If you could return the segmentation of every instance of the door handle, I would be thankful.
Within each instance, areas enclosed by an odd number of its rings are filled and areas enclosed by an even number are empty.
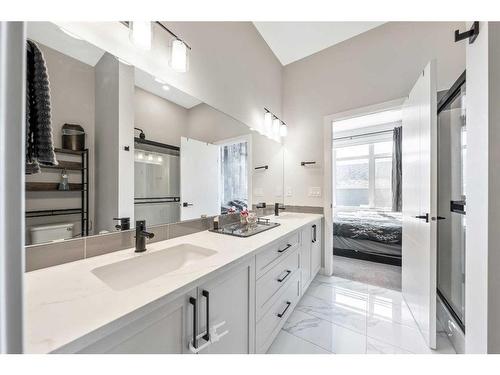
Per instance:
[[[293,272],[291,270],[287,270],[285,271],[286,273],[287,274],[282,277],[280,277],[276,280],[281,283],[282,282]]]
[[[184,202],[182,203],[183,207],[193,206],[193,204],[192,203]]]
[[[438,217],[433,217],[430,219],[434,221],[443,220],[447,218],[440,216],[436,216]]]
[[[206,332],[204,336],[203,337],[204,340],[209,341],[210,339],[210,329],[209,324],[210,326],[209,299],[209,293],[207,290],[203,290],[202,293],[202,294],[206,299]]]
[[[290,301],[287,301],[286,304],[287,305],[284,310],[280,313],[277,314],[278,317],[281,318],[284,316],[289,307],[290,307],[291,303]]]
[[[282,253],[286,251],[286,250],[292,246],[291,244],[287,244],[283,249],[279,249],[278,252],[278,253]]]
[[[425,215],[421,215],[415,216],[415,218],[425,220],[427,224],[429,221],[429,215],[427,212]]]
[[[313,232],[313,236],[312,243],[315,243],[317,240],[317,227],[315,223],[314,225],[312,225]]]
[[[197,333],[198,329],[197,324],[198,320],[197,313],[197,302],[196,298],[190,296],[189,301],[192,306],[193,304],[193,342],[192,344],[195,349],[199,348],[198,347],[197,337],[198,335]]]

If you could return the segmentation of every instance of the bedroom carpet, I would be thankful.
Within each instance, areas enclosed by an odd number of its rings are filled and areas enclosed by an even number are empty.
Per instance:
[[[337,277],[343,278],[394,290],[401,291],[401,267],[361,260],[338,256],[333,256],[333,275]]]

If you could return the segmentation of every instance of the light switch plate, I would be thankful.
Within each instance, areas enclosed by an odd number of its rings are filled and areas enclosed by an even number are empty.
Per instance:
[[[321,197],[321,188],[319,187],[309,187],[309,197]]]

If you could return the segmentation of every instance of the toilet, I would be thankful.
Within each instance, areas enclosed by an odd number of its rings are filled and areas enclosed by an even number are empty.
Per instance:
[[[59,224],[55,224],[39,226],[34,226],[30,228],[31,242],[32,244],[36,244],[55,241],[73,238],[73,230],[74,224],[68,223],[61,223]]]

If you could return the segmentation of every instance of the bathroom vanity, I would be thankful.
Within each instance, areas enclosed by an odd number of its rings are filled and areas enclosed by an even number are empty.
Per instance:
[[[147,252],[136,254],[132,248],[27,273],[25,278],[27,307],[25,349],[29,353],[265,353],[321,266],[322,248],[322,214],[286,213],[270,219],[281,225],[248,238],[243,238],[205,231],[147,245]]]

